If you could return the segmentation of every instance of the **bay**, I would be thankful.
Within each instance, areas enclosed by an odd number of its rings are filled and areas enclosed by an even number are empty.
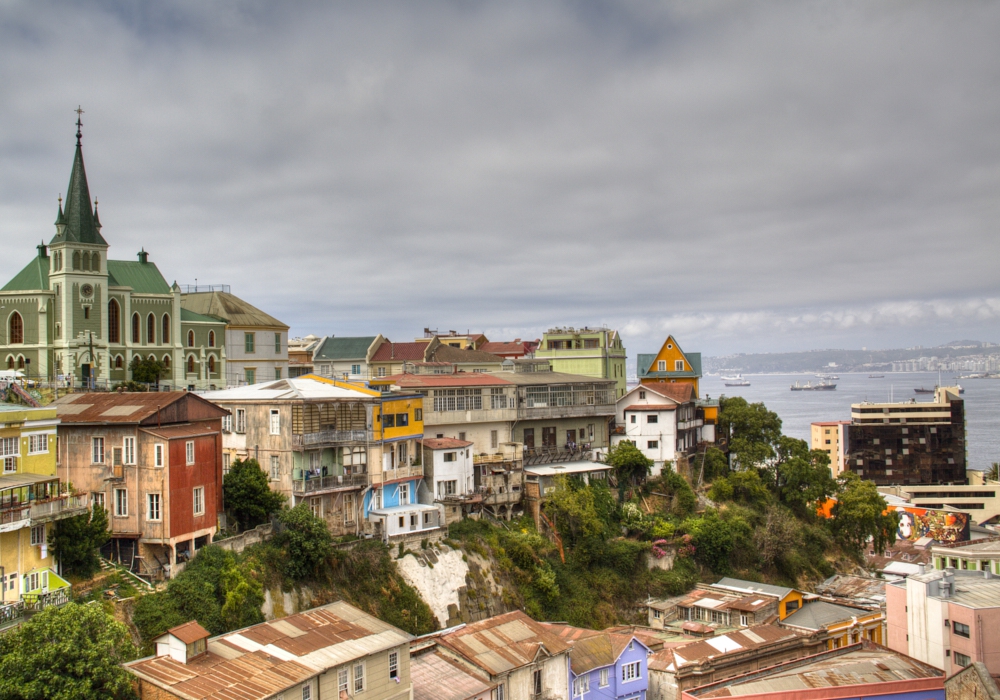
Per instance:
[[[815,375],[795,374],[770,374],[744,375],[751,385],[747,387],[726,387],[719,376],[704,376],[701,381],[702,396],[741,396],[749,402],[762,402],[782,419],[784,433],[789,436],[810,441],[810,423],[818,421],[850,420],[851,404],[867,401],[878,402],[915,400],[922,402],[930,400],[932,395],[915,395],[914,388],[933,388],[938,382],[937,372],[885,373],[883,378],[869,378],[869,374],[835,373],[839,377],[835,391],[790,391],[791,384],[820,381]],[[961,384],[965,391],[961,398],[965,401],[967,464],[969,469],[984,470],[993,462],[1000,461],[1000,379],[957,379],[953,372],[941,375],[942,385]]]

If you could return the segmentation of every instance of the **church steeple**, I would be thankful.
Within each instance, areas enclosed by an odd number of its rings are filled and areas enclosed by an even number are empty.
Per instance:
[[[77,134],[77,141],[74,161],[72,167],[65,208],[60,217],[65,225],[52,240],[52,244],[66,241],[90,244],[108,245],[100,233],[100,228],[92,206],[82,153],[82,123],[80,116],[83,112],[78,107]]]

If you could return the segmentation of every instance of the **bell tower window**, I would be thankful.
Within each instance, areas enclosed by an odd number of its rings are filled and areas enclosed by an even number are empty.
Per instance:
[[[74,251],[73,256],[73,270],[81,270],[81,255],[79,251]]]
[[[96,272],[100,272],[100,254],[97,252],[93,252],[91,260],[91,265],[92,271]]]
[[[91,266],[90,265],[91,257],[89,252],[84,252],[82,259],[82,267],[83,271],[89,271]]]

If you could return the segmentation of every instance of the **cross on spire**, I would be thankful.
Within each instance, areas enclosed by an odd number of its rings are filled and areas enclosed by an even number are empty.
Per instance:
[[[74,111],[78,114],[78,118],[76,123],[77,127],[77,145],[81,145],[82,134],[81,130],[82,124],[81,117],[84,112],[78,104],[78,108]]]

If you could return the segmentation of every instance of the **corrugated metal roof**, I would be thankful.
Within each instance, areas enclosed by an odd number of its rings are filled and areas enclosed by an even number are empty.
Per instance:
[[[495,675],[530,664],[540,652],[555,655],[565,652],[568,648],[567,643],[543,625],[533,620],[521,611],[517,610],[469,625],[441,636],[440,641],[442,645],[459,654],[491,675]],[[517,626],[507,626],[510,622],[518,622]]]
[[[767,594],[776,596],[782,600],[795,589],[779,586],[737,579],[729,577],[725,577],[713,585],[717,587],[740,591],[747,593],[754,592],[762,592]]]
[[[166,656],[147,658],[126,664],[126,668],[169,692],[199,700],[264,700],[324,671],[380,651],[407,644],[412,636],[339,601],[303,613],[246,628],[209,640],[208,652],[184,664]]]
[[[323,339],[313,353],[313,361],[322,360],[364,360],[371,345],[375,340],[377,336],[354,337],[337,337],[331,336]]]
[[[167,634],[171,635],[176,637],[186,644],[190,644],[200,639],[209,637],[210,633],[206,630],[196,621],[191,621],[167,630]]]
[[[204,409],[218,417],[224,416],[224,410],[189,392],[175,391],[173,392],[128,392],[120,394],[116,392],[103,393],[95,392],[68,394],[52,402],[50,406],[56,409],[57,415],[63,424],[88,423],[138,423],[180,401],[192,401],[202,404]]]
[[[109,277],[108,286],[131,287],[134,293],[147,294],[171,294],[171,288],[162,275],[155,264],[151,262],[107,260],[107,269]]]
[[[35,291],[48,290],[49,286],[48,281],[50,258],[46,257],[36,256],[5,285],[0,291]]]
[[[489,691],[496,686],[486,679],[460,666],[443,654],[436,651],[432,651],[411,657],[410,666],[410,675],[413,686],[413,700],[467,700]]]
[[[824,629],[830,625],[850,621],[854,618],[865,617],[876,613],[870,610],[864,610],[831,603],[823,601],[814,601],[806,604],[801,608],[785,618],[781,624],[812,630],[819,630]]]

